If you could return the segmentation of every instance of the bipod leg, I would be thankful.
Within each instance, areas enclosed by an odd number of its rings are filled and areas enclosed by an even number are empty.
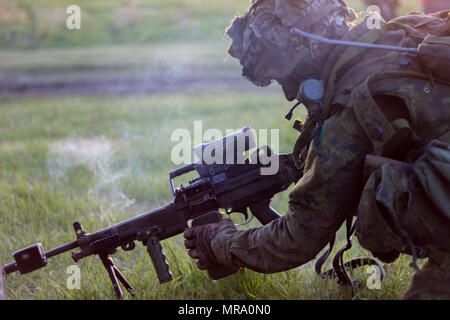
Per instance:
[[[129,282],[127,280],[114,263],[113,259],[106,254],[102,253],[99,255],[101,260],[107,271],[113,285],[116,295],[118,299],[123,299],[123,294],[118,281],[119,280],[124,286],[133,298],[136,294],[136,292]]]
[[[120,271],[117,267],[112,260],[113,259],[109,257],[109,258],[113,264],[113,267],[115,274],[119,280],[124,286],[133,298],[134,296],[135,298],[136,292],[129,282],[127,280]]]
[[[113,262],[111,258],[106,254],[102,252],[99,256],[104,266],[107,271],[112,283],[117,299],[121,299],[123,298],[123,294],[121,289],[118,283],[115,270],[114,267],[115,267]]]

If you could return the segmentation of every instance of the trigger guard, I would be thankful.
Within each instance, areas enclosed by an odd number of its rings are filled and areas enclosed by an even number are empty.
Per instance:
[[[243,223],[237,224],[237,226],[242,226],[248,224],[253,218],[254,216],[251,212],[250,215],[251,217],[249,218],[248,208],[243,208],[245,209],[234,210],[234,211],[229,213],[230,216],[233,213],[241,213],[244,217],[245,219]]]

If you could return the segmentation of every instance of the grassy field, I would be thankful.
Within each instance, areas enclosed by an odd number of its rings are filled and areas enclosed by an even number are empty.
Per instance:
[[[77,219],[91,232],[142,212],[159,206],[171,200],[167,172],[175,167],[170,160],[171,147],[176,143],[170,141],[170,133],[178,127],[192,130],[193,120],[204,120],[204,128],[216,127],[222,130],[250,125],[255,128],[280,128],[280,151],[289,152],[296,136],[287,122],[282,120],[288,104],[280,102],[280,94],[271,94],[256,96],[251,93],[237,96],[221,95],[187,95],[115,98],[111,97],[48,98],[40,100],[29,98],[4,101],[0,107],[0,195],[0,224],[2,228],[1,252],[9,253],[36,242],[42,242],[47,249],[74,240],[71,223]],[[160,286],[143,246],[127,253],[119,252],[116,256],[117,263],[139,292],[139,299],[170,299],[174,298],[213,299],[339,299],[347,296],[335,282],[322,280],[314,275],[312,263],[292,271],[271,275],[264,275],[246,271],[217,282],[210,281],[205,273],[197,270],[181,245],[182,237],[178,236],[162,243],[176,278],[172,283]],[[25,276],[9,275],[7,281],[9,298],[17,299],[110,299],[114,297],[107,275],[96,256],[79,262],[82,273],[82,290],[67,290],[65,269],[72,264],[70,253],[50,260],[48,267]],[[361,270],[354,273],[362,286],[358,292],[358,299],[398,299],[412,277],[406,256],[393,264],[384,266],[388,275],[380,290],[368,290],[364,285],[369,274]],[[286,210],[287,192],[274,199],[274,206],[282,213]],[[357,245],[348,256],[369,255]]]
[[[62,91],[70,92],[70,87],[81,87],[85,82],[93,83],[114,81],[116,86],[124,86],[132,80],[141,80],[142,91],[149,89],[148,80],[156,78],[184,78],[187,83],[213,76],[228,80],[222,82],[234,83],[241,73],[238,62],[226,56],[226,50],[230,40],[224,36],[224,31],[234,16],[245,12],[249,2],[234,0],[225,2],[198,0],[139,0],[117,1],[101,0],[93,1],[81,0],[76,3],[81,9],[81,30],[68,30],[65,25],[66,14],[65,9],[72,1],[48,0],[40,1],[38,6],[34,0],[6,0],[0,3],[0,86],[0,97],[6,91],[24,93],[22,88],[39,87],[38,93],[47,88],[58,88]],[[404,14],[420,9],[419,0],[404,0],[398,13]],[[348,1],[356,12],[364,12],[364,7],[359,0]],[[244,87],[250,84],[238,81],[236,87]],[[209,84],[217,82],[212,78]]]
[[[232,17],[239,13],[245,13],[250,1],[240,0],[215,1],[195,0],[120,0],[116,1],[102,0],[91,1],[87,0],[45,0],[37,2],[33,0],[3,0],[0,4],[0,48],[7,49],[28,49],[54,47],[68,47],[116,44],[157,43],[168,42],[215,41],[223,37],[224,30],[230,23]],[[67,16],[66,9],[71,4],[77,4],[81,9],[81,30],[68,31],[65,25]],[[420,9],[420,0],[401,0],[402,5],[399,14],[406,14]],[[363,3],[358,0],[349,0],[348,4],[358,12],[364,11]]]
[[[128,96],[107,95],[4,98],[0,100],[0,226],[2,237],[0,247],[3,263],[10,262],[12,252],[36,242],[42,242],[46,249],[74,240],[73,221],[79,220],[89,233],[164,204],[171,200],[167,173],[176,167],[170,160],[171,149],[176,143],[169,140],[174,128],[192,129],[195,120],[202,120],[204,128],[237,129],[249,125],[255,128],[280,128],[280,152],[290,152],[297,135],[283,116],[290,106],[276,87],[265,90],[249,90],[210,93],[206,90],[181,93]],[[26,72],[31,82],[68,81],[98,76],[97,68],[102,68],[101,77],[117,75],[104,72],[113,66],[120,74],[145,69],[147,74],[159,76],[169,73],[206,75],[210,73],[240,76],[236,61],[224,60],[228,40],[222,41],[224,29],[235,14],[244,12],[249,2],[237,0],[223,2],[198,0],[77,1],[86,12],[82,33],[64,30],[65,6],[74,2],[52,0],[39,2],[24,0],[13,1],[5,0],[0,5],[0,47],[7,50],[0,51],[0,86],[12,81],[7,72]],[[350,299],[349,292],[332,281],[322,280],[314,274],[313,262],[291,271],[270,275],[259,274],[246,270],[220,281],[211,281],[205,272],[199,271],[182,246],[182,236],[162,242],[176,280],[160,286],[145,248],[138,245],[134,251],[126,253],[119,251],[115,256],[116,262],[138,292],[137,299]],[[25,276],[14,274],[7,277],[7,293],[10,299],[115,299],[106,272],[97,256],[81,260],[81,290],[66,289],[67,267],[73,264],[69,254],[50,259],[48,267]],[[383,267],[387,274],[380,290],[369,290],[365,285],[370,274],[363,269],[353,272],[353,277],[358,280],[357,299],[399,299],[407,287],[413,275],[408,256],[403,256],[394,263]],[[283,213],[287,206],[287,192],[274,198],[273,206]],[[418,9],[418,1],[403,1],[402,14]],[[370,255],[357,244],[346,258]],[[359,12],[363,7],[359,1],[350,1]],[[337,248],[344,244],[341,230]]]

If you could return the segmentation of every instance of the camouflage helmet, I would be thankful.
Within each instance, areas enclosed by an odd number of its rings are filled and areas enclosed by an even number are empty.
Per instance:
[[[316,47],[321,44],[306,43],[304,39],[291,35],[290,29],[294,27],[323,36],[339,39],[348,31],[347,22],[356,18],[354,13],[343,0],[253,0],[248,12],[243,16],[235,18],[225,33],[233,40],[227,52],[233,57],[239,59],[243,69],[243,76],[258,86],[268,86],[275,79],[282,79],[291,74],[301,61],[311,62],[315,54],[322,52]]]

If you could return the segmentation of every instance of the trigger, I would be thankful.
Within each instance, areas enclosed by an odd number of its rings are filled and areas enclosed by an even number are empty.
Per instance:
[[[244,222],[243,222],[237,225],[239,226],[242,226],[248,224],[253,218],[253,214],[251,214],[251,218],[249,220],[249,217],[248,208],[241,208],[243,209],[236,210],[233,212],[240,213],[244,216],[245,219]]]
[[[244,223],[247,222],[248,218],[248,208],[244,208],[240,209],[235,211],[235,212],[243,214],[245,219],[244,222]]]

